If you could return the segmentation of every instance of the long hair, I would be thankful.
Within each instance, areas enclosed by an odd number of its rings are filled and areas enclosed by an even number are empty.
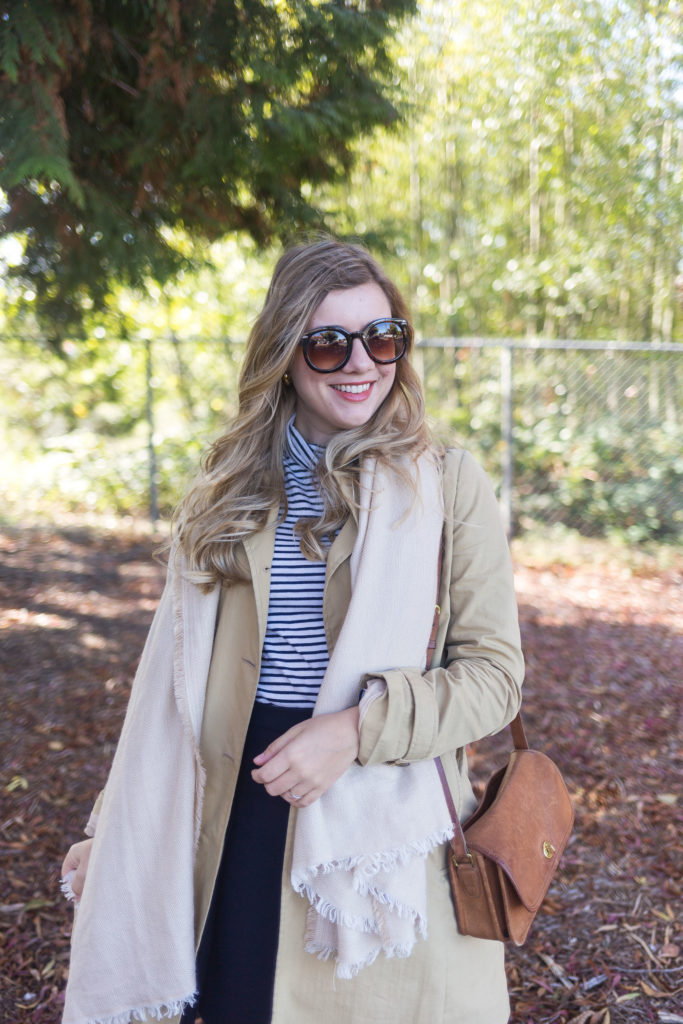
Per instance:
[[[201,473],[178,508],[174,517],[174,534],[187,562],[189,578],[202,587],[245,579],[248,574],[239,542],[263,528],[274,506],[286,506],[283,464],[286,447],[286,424],[295,412],[296,394],[282,381],[314,311],[329,293],[375,281],[389,299],[392,315],[409,321],[408,307],[396,286],[364,247],[328,239],[290,248],[277,262],[262,310],[249,335],[238,387],[238,413],[224,434],[216,440],[203,457]],[[352,507],[358,507],[358,479],[361,460],[369,455],[405,476],[400,465],[406,456],[415,458],[430,446],[420,381],[409,360],[414,339],[410,328],[406,354],[396,363],[396,374],[390,393],[365,425],[339,432],[328,444],[317,475],[325,509],[318,519],[301,520],[297,528],[304,556],[314,560],[326,559],[326,543],[342,525]]]

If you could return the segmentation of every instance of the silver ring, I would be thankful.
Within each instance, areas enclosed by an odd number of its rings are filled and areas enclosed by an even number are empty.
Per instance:
[[[301,799],[303,798],[301,797],[303,796],[294,794],[290,789],[289,793],[292,800],[297,801]]]

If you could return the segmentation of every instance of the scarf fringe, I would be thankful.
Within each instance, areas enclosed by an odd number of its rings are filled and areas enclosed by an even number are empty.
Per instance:
[[[426,935],[426,922],[421,914],[413,908],[398,902],[389,896],[386,892],[378,890],[374,888],[370,888],[366,891],[377,903],[388,908],[391,913],[402,919],[409,919],[414,927],[418,930],[420,936],[424,938]]]
[[[195,806],[194,829],[194,848],[198,846],[202,820],[202,813],[206,776],[205,768],[202,764],[196,736],[192,727],[186,692],[186,681],[184,669],[184,632],[181,616],[174,616],[173,630],[174,636],[174,664],[176,668],[173,683],[174,696],[184,730],[192,745],[195,763]],[[177,607],[181,607],[181,591],[183,583],[183,574],[179,571],[174,578]]]
[[[348,871],[359,869],[354,876],[354,887],[361,896],[369,896],[400,918],[409,919],[422,937],[426,937],[426,922],[416,909],[394,899],[388,892],[371,885],[367,881],[381,871],[391,872],[397,864],[405,865],[416,856],[426,858],[433,848],[449,841],[453,834],[453,824],[421,840],[415,840],[403,847],[391,851],[378,853],[369,858],[361,855],[327,863],[307,872],[308,879],[302,878],[292,882],[296,892],[307,897],[313,911],[326,920],[350,929],[367,933],[380,934],[380,927],[375,919],[348,914],[328,900],[323,899],[313,886],[314,878],[320,874],[327,874],[336,870]],[[307,946],[313,944],[313,925],[309,925],[307,933]],[[387,956],[404,954],[386,952]]]
[[[67,900],[77,902],[75,893],[72,887],[72,880],[75,875],[75,869],[67,873],[60,881],[60,889]]]
[[[206,781],[206,770],[201,760],[199,748],[195,748],[195,767],[196,771],[195,782],[195,811],[194,834],[194,846],[196,851],[199,841],[202,822],[203,805]]]
[[[132,1021],[145,1021],[151,1019],[160,1021],[166,1018],[170,1018],[183,1013],[186,1007],[194,1005],[197,997],[197,992],[191,995],[180,999],[160,1002],[154,1006],[133,1008],[111,1016],[105,1017],[89,1018],[85,1024],[128,1024]]]
[[[421,839],[413,840],[403,846],[386,851],[379,851],[370,855],[352,855],[304,869],[297,878],[292,875],[292,885],[298,893],[308,892],[310,885],[317,876],[329,874],[338,871],[346,872],[355,871],[354,887],[361,895],[369,891],[369,885],[363,885],[360,879],[369,879],[381,872],[391,873],[397,866],[405,866],[415,857],[426,858],[436,846],[445,844],[453,837],[454,827],[451,823]]]
[[[317,914],[330,922],[352,930],[368,933],[379,934],[379,929],[376,922],[370,918],[349,914],[329,901],[325,900],[308,885],[297,890],[300,894],[305,895],[310,904],[309,913]],[[308,926],[311,934],[314,928],[312,924]]]
[[[352,980],[365,968],[373,964],[382,951],[386,958],[407,958],[411,956],[415,943],[404,943],[375,949],[364,958],[350,963],[337,960],[335,968],[335,976],[342,980]],[[337,954],[337,950],[319,943],[309,938],[307,934],[304,948],[306,952],[316,955],[319,960],[326,961]]]
[[[352,930],[370,934],[381,935],[381,928],[376,919],[347,914],[330,902],[321,898],[314,890],[306,886],[303,893],[309,901],[311,911],[330,922]],[[371,888],[362,890],[362,895],[369,895],[379,904],[388,908],[390,912],[402,919],[409,919],[422,938],[426,937],[426,923],[421,914],[413,908],[397,901],[384,892]],[[306,933],[312,935],[315,927],[312,923]]]

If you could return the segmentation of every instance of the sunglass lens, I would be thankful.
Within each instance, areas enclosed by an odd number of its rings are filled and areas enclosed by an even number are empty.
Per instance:
[[[345,360],[348,347],[348,343],[345,337],[337,331],[328,330],[308,335],[306,350],[309,361],[316,368],[322,371],[331,371],[341,366]]]
[[[367,344],[373,359],[379,362],[391,362],[397,360],[404,354],[406,342],[402,326],[394,321],[380,321],[372,326],[367,338]]]

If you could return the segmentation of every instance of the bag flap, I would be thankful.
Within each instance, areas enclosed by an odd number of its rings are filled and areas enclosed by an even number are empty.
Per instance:
[[[552,760],[539,750],[513,750],[507,768],[493,774],[478,809],[463,827],[468,847],[486,856],[500,865],[526,908],[535,913],[542,902],[572,830],[574,814],[570,798],[560,772]]]

